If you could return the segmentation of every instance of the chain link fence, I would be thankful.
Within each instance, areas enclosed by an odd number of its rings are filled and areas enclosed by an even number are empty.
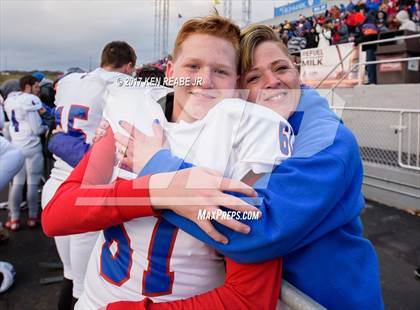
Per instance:
[[[402,168],[420,171],[420,110],[406,110],[379,108],[345,107],[331,107],[341,118],[344,123],[354,134],[358,141],[363,161],[380,165],[398,168]]]

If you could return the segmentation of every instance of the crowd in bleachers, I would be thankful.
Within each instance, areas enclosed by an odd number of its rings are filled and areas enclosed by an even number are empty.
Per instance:
[[[352,42],[358,43],[374,39],[376,35],[387,32],[395,31],[399,30],[420,31],[420,0],[349,0],[347,5],[343,3],[339,6],[333,6],[328,10],[323,13],[310,16],[306,16],[300,15],[298,19],[292,21],[286,20],[278,25],[271,26],[278,34],[292,55],[298,55],[301,50],[310,48],[323,47],[338,44]],[[165,72],[167,62],[170,56],[167,56],[154,62],[148,63],[137,69],[137,75],[141,77],[156,74],[160,75]],[[376,83],[375,65],[371,65],[367,67],[369,79],[369,83]],[[374,50],[366,50],[368,54],[367,58],[371,61],[375,60]]]
[[[167,56],[158,60],[154,62],[147,63],[136,69],[136,74],[137,78],[141,78],[154,77],[160,78],[160,82],[161,80],[162,82],[165,75],[166,67],[167,62],[171,59],[170,55]]]
[[[296,53],[303,49],[319,47],[350,42],[357,42],[361,37],[369,35],[398,30],[403,30],[418,31],[420,28],[420,5],[419,0],[363,0],[355,1],[349,0],[347,5],[334,6],[320,15],[306,16],[300,15],[298,20],[291,21],[285,20],[282,24],[272,26],[286,45],[291,53]]]

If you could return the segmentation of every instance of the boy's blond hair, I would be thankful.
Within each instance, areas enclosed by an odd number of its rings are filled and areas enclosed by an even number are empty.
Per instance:
[[[177,35],[174,46],[173,59],[175,62],[181,50],[182,43],[191,35],[196,34],[205,34],[224,39],[231,43],[234,47],[237,58],[237,64],[239,64],[239,52],[240,32],[240,28],[232,21],[217,14],[214,14],[209,16],[196,18],[191,19],[184,23]]]
[[[240,74],[244,74],[251,69],[253,62],[253,56],[255,48],[260,44],[267,41],[271,41],[275,42],[284,53],[290,58],[287,47],[283,43],[277,35],[273,30],[273,29],[265,25],[254,24],[249,26],[245,28],[241,31],[240,40]]]

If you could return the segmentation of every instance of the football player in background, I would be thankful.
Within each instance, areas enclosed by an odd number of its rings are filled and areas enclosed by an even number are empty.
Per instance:
[[[42,125],[42,120],[40,115],[44,112],[41,101],[38,97],[40,90],[39,83],[35,77],[27,75],[19,80],[21,91],[10,93],[7,98],[4,105],[5,111],[10,121],[9,126],[9,133],[11,137],[11,142],[20,149],[25,158],[25,163],[23,167],[16,175],[13,179],[13,183],[9,195],[8,203],[10,211],[9,219],[6,223],[5,226],[13,231],[20,229],[20,208],[25,180],[27,183],[27,193],[26,198],[29,210],[27,225],[31,228],[36,226],[38,219],[38,197],[38,187],[42,176],[43,168],[43,156],[40,135],[46,131],[46,126]]]
[[[104,106],[103,98],[107,85],[113,82],[118,77],[129,77],[133,73],[137,57],[134,50],[127,42],[114,41],[107,44],[102,51],[100,67],[89,73],[72,73],[62,78],[57,85],[55,117],[57,125],[62,134],[75,138],[75,141],[82,141],[87,150],[92,142],[95,130],[98,126],[101,119]],[[89,257],[98,234],[94,232],[55,238],[56,244],[60,258],[63,262],[64,278],[58,304],[59,309],[71,309],[83,291],[83,284]],[[45,207],[63,181],[69,176],[73,168],[57,155],[50,177],[42,190],[42,206]]]

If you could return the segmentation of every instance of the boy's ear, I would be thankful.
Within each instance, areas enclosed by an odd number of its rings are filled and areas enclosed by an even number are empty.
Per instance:
[[[122,70],[123,68],[123,73],[127,74],[128,75],[132,75],[132,71],[133,72],[135,71],[135,67],[133,66],[132,62],[128,62],[130,63],[124,64]]]
[[[173,75],[173,69],[174,65],[172,61],[168,61],[167,64],[165,74],[166,77],[171,78]]]

